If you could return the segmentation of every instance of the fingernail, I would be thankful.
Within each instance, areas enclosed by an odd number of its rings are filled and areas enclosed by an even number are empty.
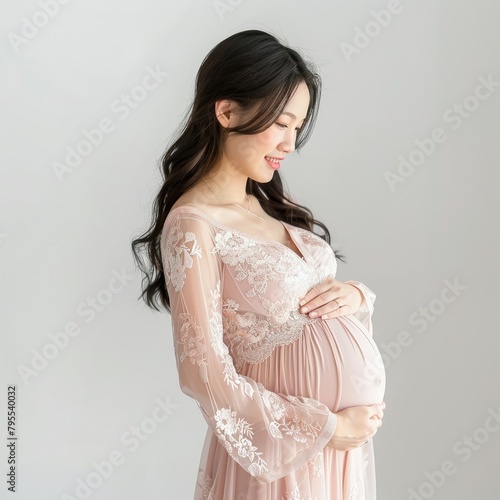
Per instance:
[[[304,305],[306,301],[305,300],[301,300],[299,304],[300,306]]]
[[[312,317],[313,317],[317,316],[317,312],[313,311],[314,312],[311,312],[309,316]]]
[[[306,307],[304,307],[303,309],[302,307],[302,312],[305,314],[310,310]]]

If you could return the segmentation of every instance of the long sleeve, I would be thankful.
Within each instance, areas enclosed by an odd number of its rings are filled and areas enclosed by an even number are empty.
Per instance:
[[[367,329],[373,337],[372,317],[374,309],[374,304],[376,297],[375,293],[365,285],[358,281],[349,280],[344,282],[354,286],[359,289],[362,293],[364,299],[360,307],[357,312],[353,314]]]
[[[196,401],[205,419],[219,441],[238,464],[261,483],[268,483],[282,477],[303,466],[321,452],[336,431],[337,417],[327,406],[317,400],[272,392],[256,381],[237,373],[227,346],[223,340],[222,303],[223,265],[215,250],[215,229],[203,217],[191,212],[183,212],[174,216],[166,222],[161,242],[162,259],[167,290],[170,298],[172,330],[176,360],[181,390]]]

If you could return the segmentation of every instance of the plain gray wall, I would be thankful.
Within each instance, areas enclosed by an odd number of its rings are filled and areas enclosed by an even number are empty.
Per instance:
[[[17,499],[47,500],[75,498],[79,479],[92,482],[92,500],[192,499],[206,424],[194,401],[179,391],[169,316],[151,311],[138,300],[141,276],[134,268],[129,241],[146,228],[160,179],[157,164],[193,95],[194,78],[203,58],[215,44],[235,32],[254,27],[274,31],[316,63],[325,83],[320,113],[313,137],[301,152],[292,156],[280,172],[291,191],[329,226],[336,246],[349,257],[347,266],[339,262],[338,280],[358,279],[375,291],[374,336],[386,359],[387,385],[384,424],[375,438],[378,495],[381,500],[406,500],[413,489],[424,498],[444,499],[497,498],[499,494],[500,381],[498,310],[499,251],[498,210],[500,104],[499,3],[493,0],[461,1],[262,1],[236,0],[176,2],[142,1],[70,2],[45,1],[5,5],[2,17],[2,164],[0,237],[2,326],[2,470],[7,470],[7,385],[17,385]],[[99,125],[106,131],[79,164],[64,172],[67,152]],[[138,88],[148,71],[156,71],[157,87],[145,91]],[[95,468],[111,456],[116,463],[110,473]],[[147,430],[143,440],[131,438],[135,425]],[[415,164],[400,168],[401,157]],[[10,498],[3,480],[0,495]],[[387,178],[400,176],[393,189]],[[131,106],[121,99],[132,92]]]

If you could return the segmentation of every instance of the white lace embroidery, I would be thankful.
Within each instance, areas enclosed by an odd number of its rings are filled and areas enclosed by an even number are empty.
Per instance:
[[[257,451],[257,447],[253,446],[251,439],[253,436],[253,429],[252,425],[242,418],[237,418],[237,412],[227,408],[221,408],[215,413],[216,429],[216,433],[220,441],[224,446],[232,458],[241,464],[242,462],[241,458],[248,458],[252,462],[248,469],[249,473],[253,476],[262,474],[268,472],[267,463],[259,456],[263,453]]]
[[[222,317],[218,310],[218,304],[220,297],[220,280],[218,280],[216,289],[211,291],[213,313],[210,322],[210,332],[211,344],[218,357],[220,357],[224,365],[224,378],[227,384],[234,390],[239,384],[245,394],[252,398],[254,390],[250,384],[242,377],[237,372],[234,366],[233,359],[230,354],[227,346],[223,340],[223,332]]]
[[[218,230],[215,236],[215,241],[216,247],[224,262],[232,266],[237,266],[240,262],[244,262],[248,259],[254,256],[257,244],[254,240],[250,240],[242,235],[233,234],[233,231],[225,230]]]
[[[266,313],[265,315],[252,312],[239,313],[241,306],[233,299],[222,300],[223,318],[217,313],[215,301],[211,322],[212,340],[219,356],[226,364],[225,380],[234,388],[240,382],[228,362],[229,350],[223,339],[227,338],[237,373],[244,363],[260,363],[269,357],[277,346],[287,345],[297,340],[302,332],[305,324],[317,322],[321,318],[310,318],[298,311],[298,300],[311,288],[336,273],[326,266],[312,267],[301,259],[297,259],[293,251],[283,251],[282,245],[259,243],[241,233],[232,230],[217,228],[213,253],[218,253],[225,265],[233,267],[236,280],[247,283],[248,288],[244,294],[249,298],[257,296]],[[188,231],[184,234],[177,219],[170,232],[166,245],[169,250],[164,257],[165,274],[167,284],[171,280],[176,291],[181,291],[186,276],[185,269],[193,267],[193,258],[202,258],[202,252],[194,234]],[[186,330],[182,339],[185,349],[183,359],[188,356],[191,362],[200,365],[200,377],[204,377],[206,368],[203,355],[203,347],[199,342],[201,333],[197,328],[195,319],[187,315],[181,318]],[[326,247],[333,254],[331,247],[318,236],[301,228],[296,228],[303,239],[313,246]],[[220,295],[219,284],[218,289],[212,292],[214,302]],[[267,293],[276,297],[273,302],[263,294]],[[271,293],[267,289],[273,285]]]
[[[264,316],[249,312],[238,314],[239,305],[233,298],[223,302],[223,321],[225,334],[230,340],[236,370],[240,371],[243,363],[260,363],[269,357],[277,346],[287,345],[297,340],[303,331],[304,324],[313,323],[320,320],[320,318],[310,318],[294,310],[289,310],[289,304],[282,302],[269,303],[266,299],[263,300],[264,305],[268,307],[269,316]]]
[[[170,250],[163,256],[164,272],[167,286],[171,281],[176,291],[181,290],[184,284],[186,268],[191,268],[193,264],[193,256],[201,257],[201,250],[193,233],[188,231],[184,234],[177,223],[173,226],[166,243],[166,247]],[[191,248],[186,244],[192,242]],[[180,241],[184,236],[184,240],[181,244]]]
[[[308,468],[309,474],[313,476],[324,477],[324,468],[323,451],[321,451],[311,460],[306,464]]]
[[[314,419],[306,408],[300,405],[300,401],[296,396],[289,395],[282,397],[296,405],[287,404],[283,399],[273,392],[266,390],[262,383],[256,383],[264,403],[269,410],[273,420],[269,425],[270,434],[274,437],[283,438],[283,433],[292,436],[295,441],[302,442],[306,442],[308,438],[316,439],[322,428]],[[302,398],[310,405],[320,408],[319,402],[309,398]]]
[[[243,392],[250,397],[253,397],[254,390],[250,384],[235,371],[233,360],[230,354],[227,346],[223,341],[222,319],[220,314],[217,309],[217,305],[220,297],[220,281],[219,279],[216,289],[210,291],[212,300],[212,315],[210,321],[210,341],[215,353],[221,360],[224,366],[224,378],[227,384],[234,390],[240,385]],[[196,319],[191,313],[179,313],[179,319],[181,324],[178,343],[179,347],[179,362],[182,363],[187,357],[192,364],[198,364],[199,368],[199,376],[202,382],[208,383],[207,364],[205,355],[206,351],[206,347],[203,341],[204,337],[202,328],[196,324]]]
[[[243,363],[260,363],[269,357],[277,346],[287,345],[297,340],[302,332],[305,324],[317,322],[322,318],[310,318],[298,311],[298,300],[311,288],[334,274],[329,267],[321,266],[316,269],[300,260],[301,265],[297,265],[293,252],[287,252],[275,245],[261,245],[243,235],[227,230],[215,235],[215,247],[225,264],[234,268],[236,281],[246,281],[250,287],[244,294],[249,298],[257,296],[266,312],[265,315],[249,312],[239,313],[240,304],[233,299],[223,300],[223,324],[226,337],[229,341],[235,362],[236,370],[240,371]],[[304,230],[302,234],[314,245],[330,247],[321,238]],[[267,293],[275,296],[276,300],[272,301],[263,295]],[[274,286],[270,294],[268,287]]]
[[[199,374],[200,378],[204,383],[208,383],[207,369],[207,365],[205,357],[206,348],[203,342],[204,335],[202,329],[196,323],[196,318],[189,313],[180,313],[179,317],[181,325],[178,342],[179,348],[178,362],[182,363],[187,357],[192,364],[196,363],[199,367]]]

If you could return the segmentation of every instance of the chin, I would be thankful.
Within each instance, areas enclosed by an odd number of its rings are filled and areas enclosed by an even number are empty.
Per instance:
[[[253,181],[258,183],[263,184],[270,182],[273,178],[274,174],[274,172],[269,173],[271,174],[265,175],[262,174],[258,175],[249,175],[248,177],[253,180]]]

